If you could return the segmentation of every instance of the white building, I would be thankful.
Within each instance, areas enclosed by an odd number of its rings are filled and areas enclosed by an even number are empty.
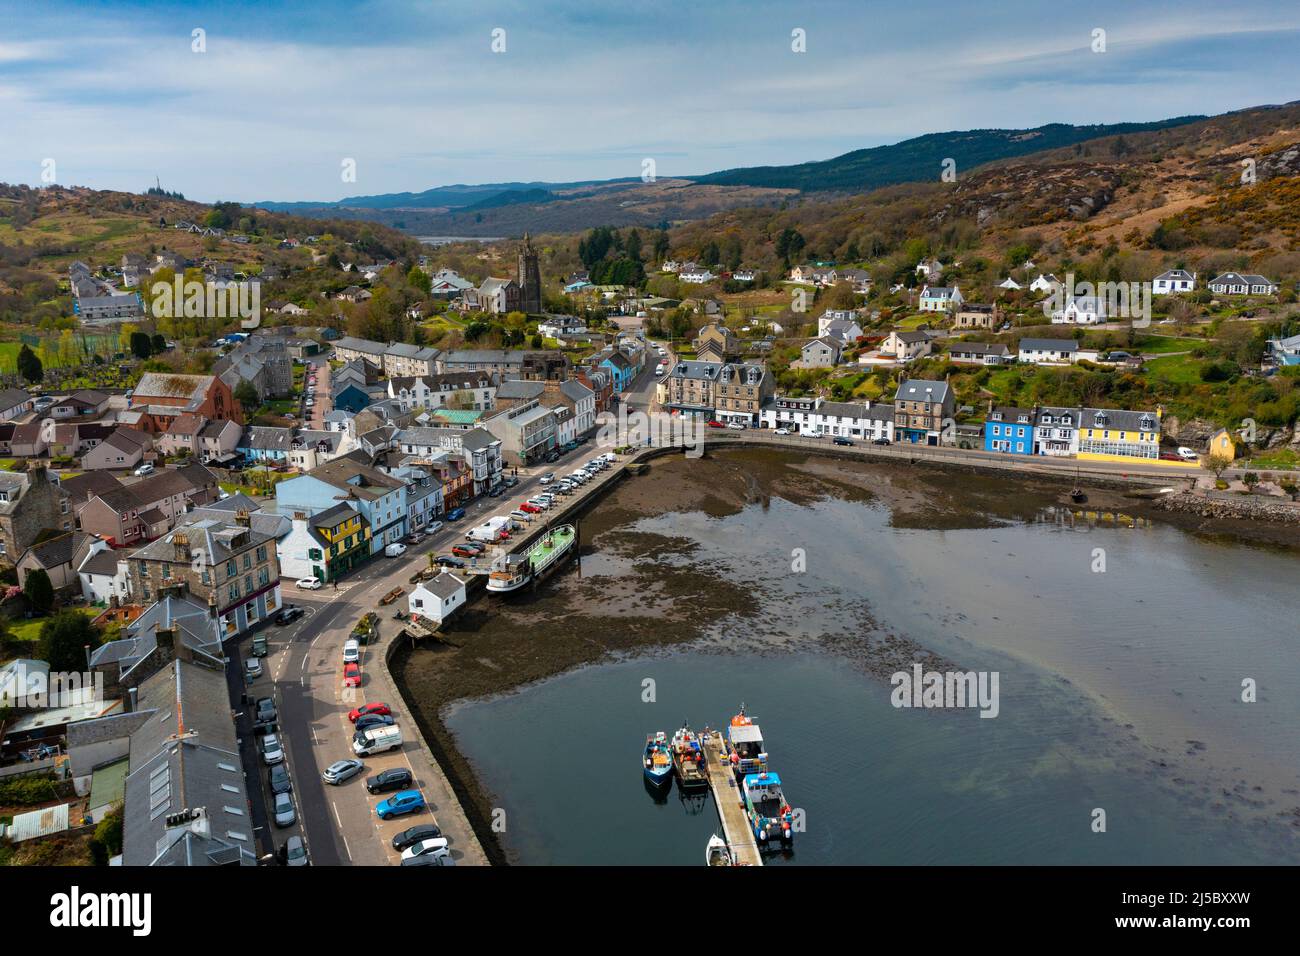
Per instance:
[[[89,603],[109,604],[114,596],[122,603],[129,603],[128,560],[122,558],[101,539],[92,543],[91,548],[77,569],[82,594]]]
[[[410,614],[426,618],[439,625],[449,618],[466,600],[466,584],[452,573],[444,571],[432,580],[418,584],[407,599]]]
[[[1064,308],[1054,311],[1050,317],[1053,324],[1092,325],[1107,321],[1107,311],[1106,300],[1099,296],[1075,297],[1069,301]]]
[[[760,426],[771,429],[782,428],[803,434],[837,436],[868,440],[885,439],[892,441],[894,432],[894,407],[890,404],[828,402],[819,397],[795,398],[778,396],[765,405],[760,414]]]
[[[1189,292],[1195,290],[1196,274],[1182,269],[1177,269],[1164,272],[1152,279],[1152,295],[1164,295],[1182,292]]]
[[[1051,294],[1064,286],[1061,282],[1054,274],[1040,274],[1029,285],[1030,291],[1046,294]]]

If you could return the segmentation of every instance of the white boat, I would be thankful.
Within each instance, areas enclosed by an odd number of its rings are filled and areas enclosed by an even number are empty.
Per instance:
[[[706,862],[708,866],[731,866],[734,862],[730,850],[725,841],[715,833],[708,842],[706,850]]]
[[[504,554],[494,560],[489,571],[486,589],[494,593],[507,593],[512,592],[528,584],[533,575],[531,564],[526,555]]]

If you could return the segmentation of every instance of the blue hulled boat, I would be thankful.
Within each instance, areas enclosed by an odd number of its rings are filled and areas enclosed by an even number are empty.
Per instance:
[[[643,772],[647,782],[657,787],[667,785],[672,778],[673,770],[673,761],[667,737],[664,732],[659,732],[647,738],[643,758]]]

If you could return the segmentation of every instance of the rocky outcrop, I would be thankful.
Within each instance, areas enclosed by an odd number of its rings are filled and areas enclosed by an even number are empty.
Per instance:
[[[1251,495],[1212,497],[1185,492],[1167,496],[1152,504],[1155,509],[1197,515],[1202,517],[1273,522],[1287,524],[1300,524],[1300,504],[1282,498]]]

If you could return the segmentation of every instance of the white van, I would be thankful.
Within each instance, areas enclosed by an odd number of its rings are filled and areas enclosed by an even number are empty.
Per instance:
[[[370,728],[356,733],[353,740],[353,749],[355,754],[362,756],[374,754],[398,748],[402,743],[402,738],[400,730],[396,725],[391,725]]]
[[[360,653],[359,650],[359,642],[355,639],[350,639],[344,643],[342,655],[344,663],[355,663],[359,662]]]

